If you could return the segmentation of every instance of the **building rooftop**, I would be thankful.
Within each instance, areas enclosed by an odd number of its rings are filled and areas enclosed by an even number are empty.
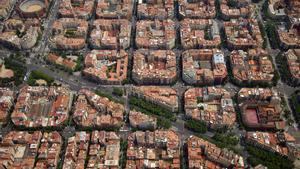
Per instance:
[[[71,57],[72,56],[66,56],[65,58],[54,53],[50,53],[46,58],[46,60],[57,65],[63,66],[64,67],[70,70],[75,70],[75,69],[77,65],[77,59],[79,59],[75,56]]]
[[[77,99],[75,102],[74,106],[73,119],[75,123],[77,126],[86,127],[96,127],[101,128],[116,127],[116,128],[120,127],[123,123],[124,114],[125,110],[124,105],[111,101],[107,98],[99,96],[93,92],[89,90],[85,89],[83,89],[79,91]]]
[[[157,130],[153,132],[146,132],[138,131],[133,133],[128,136],[127,159],[126,169],[135,168],[167,168],[180,169],[180,136],[173,131],[169,130]]]
[[[134,4],[132,0],[99,0],[96,9],[96,16],[97,18],[112,19],[126,19],[131,20],[133,11],[133,8]]]
[[[279,99],[279,93],[277,91],[270,88],[242,88],[238,93],[238,100],[241,101],[247,101],[251,100],[255,102],[256,101],[262,101],[262,102],[266,100],[271,100],[274,96],[274,98]]]
[[[178,111],[178,100],[177,91],[174,89],[170,87],[154,86],[135,86],[132,91],[133,95],[143,98],[151,102],[166,108],[171,111],[174,112]]]
[[[207,141],[201,138],[194,136],[190,136],[187,140],[187,151],[188,167],[191,168],[212,168],[212,169],[225,167],[226,168],[244,168],[244,161],[243,157],[237,154],[236,154],[232,151],[225,148],[222,149],[218,147],[214,144]]]
[[[27,168],[34,168],[35,158],[37,155],[38,150],[38,146],[42,137],[42,133],[40,131],[36,131],[31,134],[27,132],[23,131],[12,131],[5,135],[0,144],[1,153],[0,157],[0,166],[4,168],[6,167],[9,168],[20,168],[21,166]]]
[[[220,6],[223,17],[227,19],[232,18],[246,17],[250,17],[254,11],[254,6],[251,1],[252,0],[245,0],[233,1],[236,3],[232,4],[231,5],[230,0],[221,0],[221,4]]]
[[[286,13],[287,11],[285,10],[287,6],[286,5],[284,1],[285,0],[268,0],[268,11],[271,17],[278,19],[285,18],[287,16]]]
[[[277,29],[278,35],[280,40],[283,47],[288,48],[299,48],[300,46],[300,25],[295,25],[287,29]],[[298,17],[300,18],[300,16]],[[299,20],[300,23],[300,19]]]
[[[263,43],[263,39],[260,30],[258,23],[256,19],[246,19],[241,18],[237,19],[232,19],[229,21],[224,22],[225,31],[227,43],[228,47],[232,49],[244,49],[261,47]]]
[[[23,49],[25,50],[30,49],[35,46],[36,43],[38,39],[38,36],[40,32],[40,24],[38,20],[36,19],[26,20],[24,21],[20,19],[9,19],[3,22],[3,29],[1,33],[0,31],[0,45],[7,48],[11,49],[15,49],[19,50]]]
[[[208,48],[219,47],[221,43],[220,33],[219,32],[219,28],[217,24],[217,22],[212,19],[184,19],[181,23],[180,36],[181,34],[181,44],[185,49],[198,48]]]
[[[133,64],[132,77],[135,82],[139,84],[170,84],[176,81],[177,76],[176,67],[176,57],[174,52],[170,50],[153,50],[139,49],[141,50],[137,50],[134,54],[133,60]]]
[[[246,141],[247,142],[254,145],[269,151],[277,153],[280,155],[288,157],[292,159],[294,159],[297,155],[297,153],[295,147],[295,138],[289,134],[285,132],[279,132],[275,133],[269,132],[262,132],[257,131],[253,132],[247,132],[245,137]]]
[[[63,140],[60,134],[56,131],[48,133],[43,133],[43,136],[41,140],[40,145],[38,152],[36,163],[36,168],[54,168],[58,167],[58,164],[60,160],[61,160],[60,155],[62,148],[63,144]]]
[[[50,4],[52,0],[19,0],[21,1],[16,1],[16,3],[14,11],[17,11],[11,14],[13,15],[11,17],[17,18],[28,19],[35,18],[40,20],[38,21],[43,21],[40,19],[43,19],[47,17],[47,13],[50,9]]]
[[[183,68],[182,77],[185,82],[189,84],[198,84],[202,85],[207,84],[219,84],[225,80],[227,76],[227,70],[223,52],[217,49],[190,49],[192,50],[187,50],[182,53],[182,62]]]
[[[73,94],[68,88],[51,86],[52,87],[34,86],[28,86],[26,85],[19,90],[19,94],[13,111],[11,117],[13,123],[17,126],[23,126],[31,128],[40,127],[55,127],[63,125],[67,121],[69,116],[69,112],[71,108],[73,98]]]
[[[234,108],[233,101],[229,92],[223,88],[217,87],[207,87],[205,88],[192,88],[187,90],[184,95],[185,108],[185,112],[187,116],[197,120],[203,121],[203,122],[207,123],[210,128],[215,129],[226,127],[231,127],[235,124],[236,120],[236,113]]]
[[[294,24],[295,22],[295,24],[299,24],[300,22],[300,2],[297,0],[289,0],[289,2],[288,0],[289,4],[287,12],[291,22]]]
[[[13,107],[14,105],[14,101],[16,94],[15,92],[8,88],[0,88],[0,125],[6,124],[9,121],[6,119],[10,118],[8,116],[10,111]]]
[[[157,123],[157,118],[149,115],[147,115],[141,112],[135,110],[131,110],[129,114],[129,122],[131,126],[138,129],[147,130],[151,130],[156,129]]]
[[[91,137],[91,142],[89,150],[89,158],[87,166],[87,168],[95,168],[95,166],[103,166],[107,168],[113,169],[117,169],[119,167],[120,157],[121,152],[120,151],[120,138],[115,132],[97,131],[93,131]]]
[[[56,168],[60,159],[59,155],[60,155],[62,143],[62,138],[59,133],[55,131],[53,132],[45,132],[42,135],[41,131],[28,132],[22,131],[12,131],[4,135],[0,143],[0,167],[3,168]]]
[[[50,38],[51,46],[51,47],[56,49],[71,50],[78,50],[84,48],[86,43],[85,43],[88,31],[89,26],[87,21],[81,19],[69,18],[60,18],[53,23],[52,28],[52,37]]]
[[[300,49],[292,49],[288,50],[285,54],[285,55],[287,59],[288,67],[293,79],[298,80],[296,81],[300,81]]]
[[[83,74],[89,78],[103,84],[121,84],[127,77],[128,55],[126,51],[124,50],[116,51],[118,50],[92,50],[91,52],[87,54],[84,61],[85,67],[84,71],[83,69]]]
[[[76,131],[75,136],[69,137],[67,143],[67,147],[65,151],[63,163],[63,169],[67,169],[72,168],[76,166],[76,168],[84,168],[87,157],[88,157],[90,140],[91,138],[91,134],[84,131],[80,131],[82,132],[77,132]]]
[[[75,0],[77,1],[71,0],[62,0],[59,5],[59,8],[58,13],[60,17],[65,18],[75,18],[89,20],[93,13],[94,4],[94,0]]]
[[[262,129],[282,129],[285,127],[285,123],[282,117],[281,99],[277,91],[273,89],[265,88],[242,88],[238,94],[238,98],[239,108],[241,111],[243,123],[249,128]]]
[[[204,0],[206,1],[200,0],[192,0],[194,1],[186,0],[178,0],[179,8],[179,15],[184,18],[194,18],[192,19],[199,18],[204,19],[213,18],[216,16],[215,1],[216,0]]]
[[[137,11],[137,15],[139,19],[165,19],[169,18],[170,19],[174,17],[174,12],[175,14],[174,7],[174,0],[158,0],[152,1],[154,0],[148,1],[139,0],[138,3]]]
[[[63,169],[74,168],[72,167],[81,168],[85,167],[89,169],[94,168],[98,168],[102,166],[106,168],[115,169],[119,164],[120,158],[119,160],[120,154],[120,139],[118,135],[114,132],[98,131],[93,131],[91,134],[83,131],[81,132],[76,132],[75,136],[69,138],[67,148],[64,156],[65,156],[63,164]]]
[[[236,51],[236,50],[232,51],[230,55],[230,62],[232,70],[233,77],[235,81],[239,84],[242,84],[246,82],[249,83],[255,82],[256,83],[267,83],[271,84],[274,77],[275,72],[273,64],[267,51],[258,48],[256,49],[251,49],[246,52],[241,50]]]
[[[116,20],[98,19],[93,22],[93,28],[91,32],[89,41],[91,46],[94,48],[99,49],[126,49],[130,47],[131,29],[131,23],[128,21],[124,19]]]
[[[135,41],[138,48],[142,48],[161,49],[171,49],[175,47],[176,32],[175,31],[175,23],[171,20],[169,19],[161,21],[159,20],[150,21],[152,20],[141,20],[136,23],[136,37]]]
[[[115,169],[119,166],[120,148],[120,139],[118,135],[114,132],[98,131],[93,131],[91,134],[84,131],[76,132],[75,136],[69,138],[67,148],[64,156],[65,156],[63,165],[63,169],[71,168],[75,167],[78,168],[82,168],[86,165],[86,168],[97,168],[100,166],[107,168]]]

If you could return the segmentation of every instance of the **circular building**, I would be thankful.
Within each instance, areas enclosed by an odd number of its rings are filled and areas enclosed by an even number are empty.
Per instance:
[[[45,14],[48,4],[48,0],[23,0],[18,4],[18,8],[17,9],[20,16],[24,18],[36,18],[41,17]]]

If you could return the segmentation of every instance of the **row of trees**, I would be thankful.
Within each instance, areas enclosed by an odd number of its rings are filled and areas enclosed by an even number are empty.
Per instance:
[[[297,91],[297,92],[293,94],[290,100],[291,104],[291,106],[293,110],[294,117],[298,124],[300,124],[300,91]]]
[[[220,133],[216,133],[212,138],[216,143],[217,141],[216,145],[221,148],[225,148],[231,146],[235,146],[239,143],[239,139],[234,133],[224,134]]]
[[[128,144],[127,140],[125,140],[121,139],[120,143],[120,147],[121,153],[120,162],[119,164],[121,169],[122,169],[126,168],[127,154],[127,150]]]
[[[173,121],[177,120],[176,119],[173,113],[162,107],[149,102],[143,99],[135,97],[136,96],[131,96],[129,103],[134,106],[140,107],[141,108],[152,114],[157,115],[163,117],[164,117]]]
[[[268,11],[269,5],[268,0],[265,0],[262,6],[262,15],[265,20],[271,18],[271,16],[270,16]],[[259,0],[254,0],[257,1]]]
[[[135,97],[136,96],[131,96],[129,102],[130,105],[135,109],[145,114],[154,116],[158,119],[157,121],[157,125],[159,128],[163,128],[167,129],[171,127],[171,121],[175,121],[176,119],[174,115],[176,113],[173,113],[164,108],[149,102],[143,99]]]
[[[186,128],[192,131],[197,133],[202,134],[207,132],[207,128],[208,128],[206,123],[205,122],[193,119],[187,119],[184,125],[185,127]]]
[[[124,93],[123,89],[117,88],[118,87],[113,87],[113,89],[112,94],[116,96],[122,97],[124,94]]]
[[[286,57],[285,58],[284,53],[280,52],[276,57],[275,59],[277,64],[278,69],[281,75],[281,80],[291,86],[297,86],[297,81],[294,81],[292,78],[292,76],[290,72],[288,67],[288,63]]]
[[[270,21],[267,21],[265,25],[265,29],[270,40],[270,44],[273,49],[276,49],[280,47],[280,42],[279,38],[277,34],[276,26],[274,22],[269,20]]]
[[[250,156],[249,156],[247,160],[248,160],[249,164],[253,165],[251,166],[255,166],[261,164],[271,169],[293,169],[294,167],[293,162],[284,157],[281,156],[272,152],[267,151],[260,148],[255,147],[247,144],[246,149]]]

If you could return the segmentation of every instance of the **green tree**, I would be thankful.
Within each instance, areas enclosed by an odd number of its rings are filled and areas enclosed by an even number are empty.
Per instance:
[[[231,7],[236,8],[238,3],[237,0],[228,0],[227,3],[227,5]]]
[[[138,98],[134,96],[131,96],[129,100],[129,104],[131,105],[138,110],[146,114],[151,115],[155,115],[159,117],[163,117],[171,121],[175,121],[176,119],[174,115],[176,113],[171,112],[166,109],[162,107],[147,101],[141,98]]]
[[[247,144],[246,149],[250,156],[249,157],[247,160],[252,166],[255,166],[259,164],[262,164],[267,167],[273,169],[293,169],[294,167],[293,162],[284,157],[281,156],[275,153],[264,150],[260,148],[255,147]]]
[[[273,49],[276,49],[280,47],[280,41],[277,34],[277,30],[276,26],[274,22],[269,20],[269,22],[268,20],[265,26],[265,29],[270,40],[270,44]]]
[[[234,146],[238,144],[239,142],[239,138],[233,134],[232,133],[228,134],[225,134],[217,133],[211,138],[215,141],[218,146],[218,147],[225,148],[225,147]]]
[[[163,129],[167,129],[171,128],[171,124],[170,120],[160,117],[158,117],[157,120],[157,127]]]
[[[124,95],[123,89],[117,88],[118,87],[113,87],[113,91],[112,94],[120,97]]]
[[[300,124],[300,93],[298,92],[296,92],[296,93],[292,95],[291,99],[290,99],[293,111],[294,116],[296,121],[297,121],[298,124]]]
[[[207,127],[206,123],[198,120],[193,119],[190,119],[186,120],[186,121],[184,125],[185,127],[186,128],[194,132],[199,133],[206,133],[207,131]]]

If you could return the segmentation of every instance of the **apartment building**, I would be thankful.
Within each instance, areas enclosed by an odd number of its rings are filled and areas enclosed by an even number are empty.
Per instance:
[[[192,50],[187,50],[182,53],[182,63],[183,67],[182,78],[187,84],[207,85],[220,84],[226,79],[227,75],[227,70],[224,56],[223,52],[217,49],[190,49]]]
[[[174,52],[170,50],[153,50],[141,49],[134,52],[133,62],[132,79],[138,84],[170,84],[175,82],[177,78],[176,65],[176,57]]]
[[[190,118],[205,122],[208,126],[208,127],[212,129],[229,128],[233,127],[236,121],[236,113],[234,108],[233,101],[229,92],[223,88],[219,87],[208,87],[204,88],[192,88],[187,90],[184,95],[184,100],[185,104],[184,105],[186,116]]]

